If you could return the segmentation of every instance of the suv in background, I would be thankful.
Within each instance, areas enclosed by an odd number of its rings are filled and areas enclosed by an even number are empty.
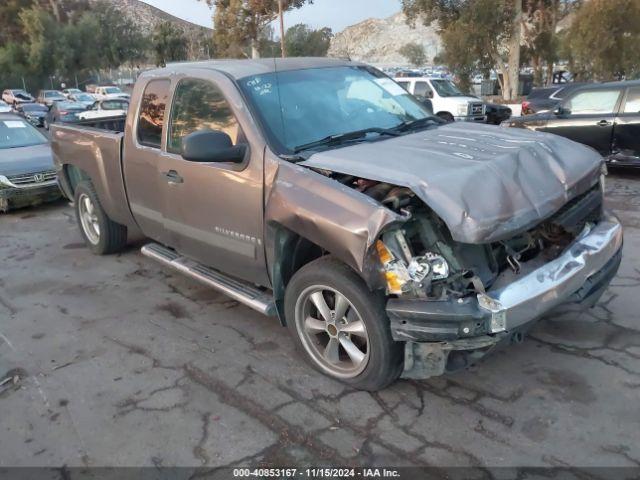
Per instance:
[[[469,96],[461,92],[452,81],[443,78],[423,77],[398,77],[393,79],[409,92],[422,101],[430,100],[434,114],[448,122],[459,121],[484,122],[486,120],[484,103],[476,97]]]
[[[561,84],[545,87],[534,88],[522,103],[522,115],[526,115],[538,113],[542,113],[553,110],[565,97],[578,88],[587,85],[586,83],[572,83],[568,84]]]
[[[523,128],[556,134],[589,146],[596,150],[612,165],[640,167],[640,81],[625,81],[586,85],[578,89],[573,89],[552,111],[514,118],[501,124],[505,126]]]

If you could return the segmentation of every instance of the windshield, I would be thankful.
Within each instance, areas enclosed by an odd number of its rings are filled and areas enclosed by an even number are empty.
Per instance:
[[[0,149],[4,149],[30,146],[43,144],[47,143],[47,139],[43,135],[30,125],[21,119],[16,118],[9,120],[0,120]]]
[[[329,136],[370,129],[387,129],[409,122],[431,116],[422,105],[392,80],[370,67],[340,67],[307,69],[251,76],[240,80],[240,86],[255,108],[277,153],[292,153],[297,146],[308,144]]]
[[[96,100],[90,95],[85,93],[78,93],[80,94],[75,94],[73,97],[75,100],[84,102],[87,101],[92,101]]]
[[[45,98],[66,98],[59,92],[45,92]]]
[[[452,81],[446,80],[432,79],[431,82],[434,88],[440,97],[465,96],[455,85]]]
[[[109,87],[104,90],[106,94],[114,94],[121,93],[121,91],[119,88],[115,87]]]

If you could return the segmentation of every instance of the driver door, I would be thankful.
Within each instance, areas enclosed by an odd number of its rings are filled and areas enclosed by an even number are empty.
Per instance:
[[[202,163],[185,160],[181,155],[182,140],[191,133],[207,129],[221,131],[229,135],[234,145],[248,143],[235,111],[241,104],[238,93],[230,82],[223,77],[219,82],[229,82],[226,89],[238,97],[231,103],[225,96],[219,84],[208,78],[183,78],[175,85],[165,144],[160,162],[160,177],[164,200],[164,225],[177,251],[201,263],[241,279],[267,285],[263,240],[263,160],[264,148],[249,149],[242,163]]]

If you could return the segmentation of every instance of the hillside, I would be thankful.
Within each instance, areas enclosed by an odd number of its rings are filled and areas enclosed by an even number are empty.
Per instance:
[[[202,32],[206,32],[211,33],[210,29],[192,23],[169,14],[164,11],[145,3],[140,0],[89,0],[94,3],[103,2],[107,2],[121,12],[124,17],[132,19],[140,28],[145,33],[150,33],[157,24],[164,21],[169,21],[184,31],[189,36],[193,34],[198,34]]]
[[[433,26],[427,27],[417,21],[415,29],[406,24],[404,13],[400,12],[385,19],[369,19],[345,29],[333,38],[329,52],[329,56],[338,57],[348,57],[354,60],[360,60],[381,65],[407,65],[407,60],[397,52],[404,45],[411,42],[415,42],[423,45],[429,62],[436,56],[441,46],[440,39]]]

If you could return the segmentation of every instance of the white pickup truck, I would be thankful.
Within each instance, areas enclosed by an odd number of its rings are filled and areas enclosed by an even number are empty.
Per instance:
[[[483,123],[486,119],[486,112],[484,103],[476,97],[468,96],[461,92],[452,81],[443,78],[421,77],[401,77],[393,79],[409,92],[421,100],[430,100],[432,105],[433,113],[447,121],[469,121]]]
[[[96,88],[93,95],[96,100],[115,99],[123,99],[128,100],[130,99],[130,95],[122,91],[119,87],[113,86],[102,86]]]

